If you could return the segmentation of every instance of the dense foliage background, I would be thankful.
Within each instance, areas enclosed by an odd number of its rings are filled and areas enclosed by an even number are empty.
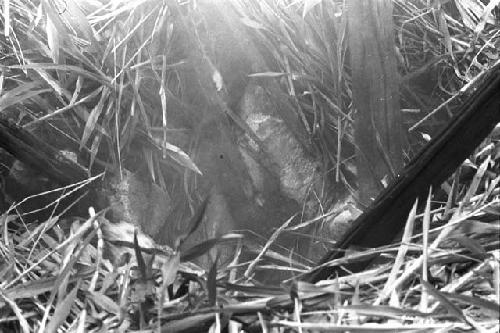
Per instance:
[[[294,331],[317,330],[476,330],[489,333],[498,329],[500,293],[499,252],[499,184],[500,133],[497,128],[451,179],[429,196],[425,211],[410,211],[402,242],[367,252],[382,251],[389,260],[363,273],[312,284],[287,280],[275,289],[260,285],[261,277],[292,278],[311,270],[320,252],[329,247],[339,229],[359,214],[353,124],[352,86],[345,1],[188,1],[6,0],[0,7],[0,116],[30,133],[34,147],[37,141],[82,168],[89,179],[72,185],[56,181],[34,165],[22,165],[15,153],[0,149],[1,198],[0,291],[0,330],[29,332],[84,331],[180,331],[221,330],[274,331],[283,328]],[[478,75],[491,69],[500,57],[499,1],[462,0],[446,1],[393,1],[393,14],[401,108],[407,140],[404,152],[407,161],[446,125],[461,101],[452,98]],[[218,244],[231,244],[230,251],[216,250]],[[261,127],[270,116],[274,122]],[[87,211],[90,205],[100,212]]]

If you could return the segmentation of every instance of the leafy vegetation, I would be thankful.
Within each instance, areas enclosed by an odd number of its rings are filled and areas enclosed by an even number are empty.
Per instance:
[[[273,275],[285,271],[296,277],[316,268],[310,261],[294,261],[270,247],[281,229],[266,244],[256,244],[253,258],[241,258],[236,250],[231,264],[203,270],[190,261],[211,251],[222,242],[240,243],[241,235],[229,234],[180,251],[182,244],[199,225],[203,208],[192,218],[188,234],[179,237],[175,249],[160,246],[128,224],[113,224],[91,208],[88,219],[51,217],[40,222],[25,221],[14,201],[0,217],[0,329],[4,331],[39,332],[94,332],[117,331],[160,332],[243,331],[449,331],[476,330],[482,332],[498,332],[500,293],[500,169],[500,135],[498,127],[442,188],[430,191],[424,211],[411,210],[401,241],[382,248],[357,251],[327,265],[340,265],[375,252],[383,254],[381,262],[365,272],[337,277],[311,285],[294,278],[272,288],[250,278],[255,270]],[[211,116],[202,106],[214,102],[220,75],[207,26],[212,24],[204,13],[207,5],[174,1],[42,1],[8,0],[2,3],[0,49],[0,111],[59,150],[78,150],[90,176],[105,170],[137,169],[144,162],[152,180],[188,206],[193,206],[194,180],[183,175],[201,173],[192,159],[199,121]],[[244,77],[279,83],[275,96],[289,100],[292,106],[284,111],[298,116],[307,134],[302,140],[313,143],[315,154],[321,158],[327,190],[335,191],[327,179],[336,179],[354,192],[356,185],[349,176],[349,161],[353,156],[350,68],[346,59],[346,20],[343,1],[258,1],[236,0],[230,6],[264,60],[268,71],[244,73]],[[489,69],[499,58],[498,0],[488,2],[455,0],[431,5],[424,0],[394,1],[398,61],[401,74],[401,98],[411,139],[409,157],[448,120],[458,102],[450,99],[478,74]],[[58,195],[94,181],[94,177],[75,186],[52,191]],[[228,105],[239,88],[237,83],[227,96]],[[275,264],[261,264],[262,257],[271,257]],[[447,113],[433,111],[442,103]]]

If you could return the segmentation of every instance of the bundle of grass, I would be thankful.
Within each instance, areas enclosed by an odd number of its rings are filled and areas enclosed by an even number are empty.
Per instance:
[[[253,40],[266,59],[270,72],[254,74],[250,76],[271,80],[279,79],[282,89],[295,101],[295,109],[321,155],[325,170],[334,175],[337,182],[342,181],[349,188],[353,185],[348,172],[342,165],[350,165],[354,152],[352,131],[353,113],[351,83],[351,71],[348,55],[346,1],[323,2],[319,1],[268,1],[250,2],[241,0],[235,2],[243,22],[252,33]],[[451,1],[430,7],[427,1],[394,1],[394,26],[396,34],[396,52],[400,74],[401,100],[406,125],[411,135],[411,148],[407,152],[409,157],[413,156],[450,118],[458,104],[451,104],[437,113],[433,112],[436,107],[458,93],[460,89],[477,75],[493,65],[499,57],[497,46],[499,41],[497,1],[490,1],[488,6],[479,1]]]

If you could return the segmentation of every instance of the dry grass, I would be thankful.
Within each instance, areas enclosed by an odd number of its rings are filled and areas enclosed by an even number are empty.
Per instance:
[[[500,273],[500,201],[498,165],[493,164],[500,142],[499,136],[487,140],[469,162],[477,171],[472,179],[451,185],[447,202],[440,203],[429,198],[424,212],[410,211],[402,241],[383,248],[352,253],[328,265],[338,265],[377,251],[384,259],[367,271],[322,281],[314,285],[294,280],[286,281],[279,287],[268,287],[248,277],[249,268],[275,274],[281,267],[260,266],[258,261],[243,262],[236,260],[228,267],[213,266],[208,273],[187,262],[205,253],[218,241],[206,243],[181,253],[156,245],[147,236],[135,233],[133,225],[112,225],[100,215],[92,212],[88,220],[65,219],[59,222],[56,217],[41,223],[23,224],[22,219],[11,210],[1,216],[1,308],[3,313],[0,326],[5,331],[42,332],[66,331],[71,332],[135,331],[196,332],[209,329],[218,331],[227,325],[251,331],[276,331],[280,328],[291,328],[295,331],[323,330],[328,331],[452,331],[473,329],[482,332],[494,332],[499,329]],[[295,266],[288,268],[297,277],[315,267]],[[238,239],[237,235],[228,235],[226,239]]]

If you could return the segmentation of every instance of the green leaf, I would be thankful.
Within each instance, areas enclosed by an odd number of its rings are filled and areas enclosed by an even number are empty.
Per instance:
[[[498,304],[494,302],[484,299],[480,297],[475,297],[464,295],[453,293],[442,292],[443,295],[447,297],[458,301],[463,303],[467,305],[473,305],[485,311],[495,318],[500,320],[500,308]]]
[[[446,296],[446,295],[437,290],[429,283],[427,281],[421,280],[421,282],[426,289],[431,295],[435,297],[437,301],[447,309],[449,313],[458,319],[467,324],[468,324],[468,320],[467,319],[463,314],[460,308],[459,308],[450,301]]]
[[[105,87],[101,93],[101,96],[98,103],[93,109],[90,114],[86,122],[84,130],[82,137],[80,141],[80,145],[79,149],[82,149],[86,144],[92,133],[96,127],[96,125],[104,107],[104,105],[109,95],[109,89],[106,88]]]
[[[208,328],[215,318],[214,314],[210,313],[208,314],[204,314],[192,315],[182,319],[178,320],[173,320],[168,322],[161,327],[161,332],[167,332],[171,333],[178,332],[201,332],[208,331]]]
[[[176,146],[171,144],[167,142],[164,142],[160,145],[168,150],[165,152],[175,161],[181,165],[201,175],[203,174],[200,170],[196,165],[184,151]]]
[[[163,286],[165,288],[174,283],[180,264],[180,253],[177,251],[174,255],[170,256],[168,260],[163,264],[161,270],[162,270]]]
[[[248,77],[257,78],[275,78],[285,76],[287,75],[287,73],[279,72],[264,72],[260,73],[257,73],[249,74]]]
[[[46,332],[53,333],[51,332],[56,332],[59,327],[66,319],[70,313],[72,305],[73,305],[76,299],[77,293],[80,283],[76,283],[78,284],[72,289],[70,293],[67,294],[63,301],[58,303],[57,307],[55,308],[54,313],[51,319],[46,328]]]
[[[117,315],[119,315],[121,311],[119,305],[109,297],[99,292],[89,290],[88,292],[91,299],[100,307],[104,310],[110,313]]]
[[[208,273],[207,278],[208,301],[208,305],[214,306],[216,305],[217,289],[217,284],[216,286],[217,278],[216,280],[217,274],[217,266],[219,255],[217,254],[212,266],[211,267]]]
[[[185,262],[190,261],[196,258],[208,253],[208,251],[216,245],[222,243],[227,242],[231,242],[242,238],[242,236],[238,234],[229,234],[223,236],[206,240],[184,251],[181,255],[181,262]]]
[[[134,231],[134,251],[138,265],[139,270],[142,278],[143,280],[147,280],[148,278],[148,274],[146,265],[142,252],[141,248],[138,242],[138,232],[136,228]]]

